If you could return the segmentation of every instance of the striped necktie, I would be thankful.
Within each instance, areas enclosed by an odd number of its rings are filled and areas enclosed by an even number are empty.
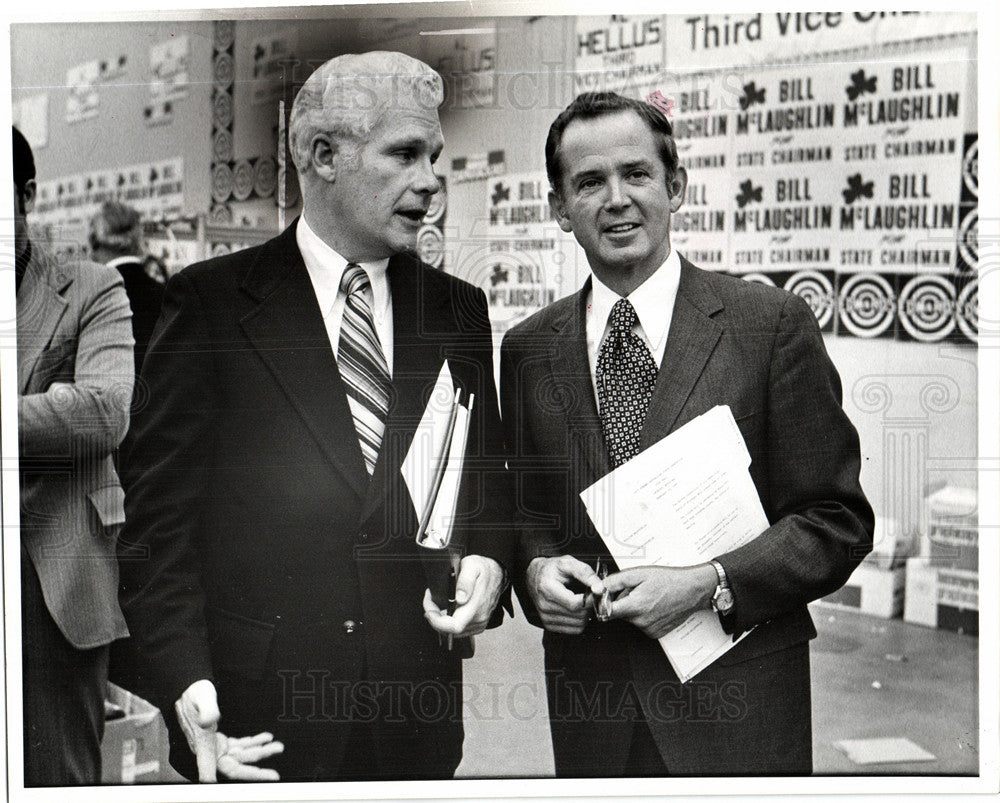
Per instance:
[[[348,400],[368,473],[373,474],[385,427],[391,389],[391,381],[387,365],[374,324],[372,309],[372,291],[368,276],[361,266],[350,262],[344,272],[340,289],[346,296],[339,341],[338,368],[346,387]]]

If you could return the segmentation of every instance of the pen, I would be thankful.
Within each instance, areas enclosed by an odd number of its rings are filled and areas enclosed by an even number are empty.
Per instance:
[[[611,601],[609,592],[606,589],[602,594],[595,596],[593,602],[596,618],[602,622],[607,622],[611,617]],[[606,579],[608,575],[608,570],[606,564],[598,557],[595,570],[602,581]]]

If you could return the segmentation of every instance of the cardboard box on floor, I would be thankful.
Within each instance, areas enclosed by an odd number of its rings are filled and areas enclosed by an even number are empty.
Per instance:
[[[124,711],[126,716],[106,721],[102,749],[103,770],[102,784],[127,784],[156,782],[161,780],[161,774],[167,767],[168,746],[165,728],[157,708],[142,698],[113,684],[109,684],[108,700]]]

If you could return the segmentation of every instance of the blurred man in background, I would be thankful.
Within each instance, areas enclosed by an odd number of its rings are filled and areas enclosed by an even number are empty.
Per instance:
[[[27,218],[34,206],[36,191],[34,157],[24,136],[15,128],[13,133],[19,419],[20,516],[25,785],[34,786],[99,783],[109,643],[128,634],[119,606],[116,539],[124,520],[123,493],[111,456],[127,431],[134,372],[129,303],[120,276],[114,269],[88,262],[57,263],[28,237]]]
[[[135,369],[138,376],[160,310],[164,288],[163,284],[147,272],[148,257],[145,253],[141,215],[134,208],[116,201],[106,201],[91,221],[89,238],[93,260],[117,269],[121,274],[132,311],[132,329],[135,342],[134,353]]]

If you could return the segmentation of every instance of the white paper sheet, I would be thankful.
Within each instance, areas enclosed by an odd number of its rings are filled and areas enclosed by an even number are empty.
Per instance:
[[[596,528],[620,569],[646,565],[679,567],[702,563],[749,542],[769,525],[749,473],[750,457],[729,406],[717,406],[659,441],[582,492],[581,497]],[[732,637],[724,632],[714,611],[700,611],[659,640],[679,679],[687,681],[735,645]]]
[[[455,392],[448,362],[444,360],[433,390],[420,421],[417,426],[409,449],[401,465],[400,470],[419,518],[428,505],[437,468],[444,454],[450,419],[455,399]]]

